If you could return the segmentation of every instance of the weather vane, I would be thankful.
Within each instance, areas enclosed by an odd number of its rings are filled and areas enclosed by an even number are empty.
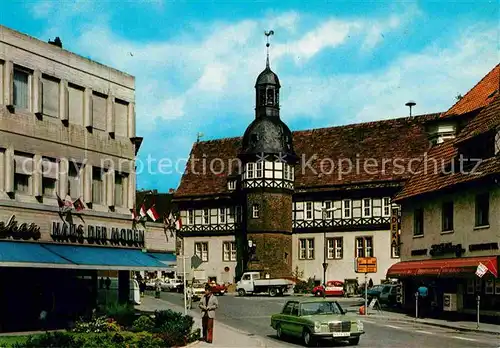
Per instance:
[[[269,68],[269,49],[270,45],[269,38],[271,35],[274,35],[274,31],[272,30],[268,31],[266,31],[264,32],[267,38],[267,44],[266,42],[267,52],[266,67]]]

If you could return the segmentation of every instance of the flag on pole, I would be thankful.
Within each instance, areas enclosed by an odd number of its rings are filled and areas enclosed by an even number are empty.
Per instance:
[[[64,202],[56,192],[56,194],[57,200],[59,208],[61,208],[65,206],[65,203]]]
[[[488,269],[484,264],[480,263],[479,264],[475,273],[478,277],[482,278],[488,271]]]
[[[132,220],[137,221],[139,218],[137,214],[135,207],[132,211],[131,216],[132,214]]]
[[[182,226],[182,221],[180,215],[177,218],[176,223],[175,221],[175,226],[177,230],[181,230]]]
[[[159,216],[155,209],[155,207],[153,204],[147,211],[147,215],[154,221],[156,221],[159,217]]]
[[[147,212],[144,204],[142,204],[140,210],[140,215],[141,217],[145,217],[147,214]]]
[[[77,199],[73,202],[73,207],[74,207],[76,211],[80,211],[84,209],[84,205],[81,199],[79,198]]]

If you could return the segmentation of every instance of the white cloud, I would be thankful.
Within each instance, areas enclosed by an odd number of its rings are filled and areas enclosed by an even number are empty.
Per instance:
[[[42,1],[34,4],[31,9],[32,13],[35,18],[46,18],[53,9],[54,5],[54,3],[47,1]]]

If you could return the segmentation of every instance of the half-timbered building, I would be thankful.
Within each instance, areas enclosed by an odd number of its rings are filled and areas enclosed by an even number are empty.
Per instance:
[[[430,143],[425,124],[439,115],[433,114],[334,127],[291,132],[281,118],[279,103],[280,80],[268,65],[257,79],[255,116],[242,137],[197,142],[193,145],[187,165],[179,186],[174,195],[182,220],[183,252],[189,256],[195,254],[204,262],[197,268],[204,270],[207,277],[222,282],[233,282],[244,270],[260,270],[272,277],[298,275],[323,281],[323,264],[327,263],[326,280],[340,280],[357,278],[353,264],[356,257],[378,257],[378,273],[370,275],[374,282],[384,279],[387,269],[399,260],[398,238],[390,233],[391,214],[399,214],[391,199],[401,188],[411,171],[421,160]]]

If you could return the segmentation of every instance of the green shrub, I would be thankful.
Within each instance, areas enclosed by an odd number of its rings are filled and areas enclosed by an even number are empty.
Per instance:
[[[294,292],[297,293],[311,293],[313,289],[315,286],[314,280],[311,278],[310,278],[306,281],[301,281],[297,282],[294,288]]]
[[[127,342],[130,348],[159,348],[166,347],[162,340],[158,337],[152,335],[152,334],[144,332],[139,332],[141,333],[136,333],[130,336],[130,338]]]
[[[134,306],[130,304],[121,304],[117,302],[108,303],[104,309],[104,313],[107,317],[115,319],[118,324],[125,327],[131,327],[136,317],[135,312]]]
[[[155,321],[154,323],[153,319],[146,315],[142,315],[142,316],[135,320],[132,327],[133,331],[138,332],[146,331],[147,332],[152,332],[155,326]]]
[[[170,310],[155,311],[155,327],[154,331],[157,337],[163,341],[164,346],[169,347],[183,346],[199,338],[200,336],[199,330],[192,332],[194,321],[193,317]]]
[[[77,348],[81,347],[75,339],[73,335],[67,333],[59,332],[47,332],[41,335],[29,336],[25,343],[16,343],[11,346],[14,348],[38,348],[42,347],[73,348]]]
[[[108,323],[106,317],[94,317],[88,321],[81,319],[77,322],[75,324],[73,331],[79,333],[101,333],[110,331],[108,328]]]

